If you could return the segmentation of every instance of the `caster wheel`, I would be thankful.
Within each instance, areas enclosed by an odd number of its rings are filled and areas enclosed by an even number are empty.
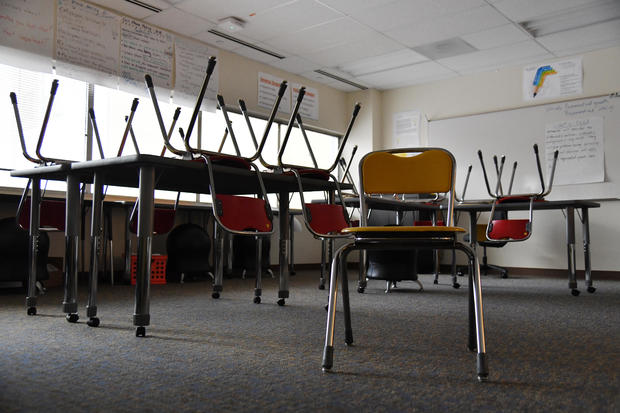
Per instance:
[[[324,284],[320,284],[318,287],[319,290],[325,290],[325,286]]]
[[[459,289],[461,285],[459,284],[461,283],[455,282],[457,283],[453,283],[452,287],[455,289]]]
[[[36,307],[28,307],[27,311],[27,315],[31,316],[36,315],[37,312]]]
[[[580,292],[580,291],[576,289],[572,289],[571,292],[572,295],[576,297],[577,296],[579,296]]]
[[[283,299],[279,299],[277,302],[278,305],[280,306],[284,306],[285,304],[285,299],[281,298]]]
[[[144,326],[140,326],[136,328],[136,337],[145,337],[146,333],[146,330]]]
[[[66,320],[71,323],[77,323],[77,322],[79,319],[79,315],[75,313],[71,314],[67,314],[66,316]]]
[[[503,279],[507,279],[508,277],[508,275],[506,274],[502,274],[501,277]]]
[[[255,296],[253,300],[254,303],[256,304],[260,304],[261,302],[261,297],[257,296]]]
[[[365,287],[358,286],[357,291],[358,293],[363,294],[365,291]]]
[[[324,307],[325,311],[328,311],[329,306],[327,303]]]
[[[87,321],[87,325],[91,327],[98,327],[100,324],[100,320],[96,317],[92,317]]]
[[[481,375],[478,376],[478,381],[482,383],[488,381],[488,376],[486,375],[483,376]]]
[[[438,280],[435,280],[434,279],[433,284],[437,285],[438,284]]]
[[[594,293],[596,290],[596,288],[591,286],[590,285],[587,289],[587,292],[590,293]]]
[[[221,296],[220,295],[219,292],[213,292],[212,294],[212,298],[217,299]]]

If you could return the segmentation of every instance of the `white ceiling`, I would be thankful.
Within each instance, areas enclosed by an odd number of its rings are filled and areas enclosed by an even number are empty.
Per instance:
[[[369,88],[388,89],[412,85],[515,65],[546,61],[604,48],[620,45],[620,0],[140,0],[162,10],[157,13],[123,0],[92,0],[103,6],[232,52],[346,91],[353,91],[359,88],[314,72],[320,70]],[[285,57],[281,59],[207,32],[212,29],[223,31],[217,27],[218,21],[229,16],[240,18],[247,23],[241,31],[227,34]],[[540,27],[550,33],[537,36],[531,34],[519,24],[543,18],[546,22]],[[557,22],[569,22],[571,28],[558,28],[551,25]],[[430,49],[435,59],[428,58]],[[591,9],[596,4],[600,9]]]

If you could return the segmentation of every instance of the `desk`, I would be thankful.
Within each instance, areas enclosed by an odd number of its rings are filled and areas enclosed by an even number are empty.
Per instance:
[[[580,209],[582,225],[585,275],[585,282],[588,292],[592,293],[596,290],[593,285],[591,270],[589,222],[589,209],[601,207],[599,203],[591,201],[579,200],[559,200],[555,201],[546,201],[534,202],[533,210],[565,210],[565,219],[568,271],[568,287],[574,296],[580,295],[577,288],[576,271],[575,223],[575,209]],[[396,200],[372,198],[368,200],[369,208],[390,210],[401,212],[415,210],[426,210],[435,211],[445,209],[445,205],[436,205],[418,204],[411,202],[404,203]],[[491,202],[476,202],[466,203],[456,203],[454,207],[455,212],[468,212],[470,217],[470,234],[476,234],[477,215],[482,212],[490,212],[492,206]],[[511,211],[529,211],[529,202],[521,202],[519,203],[501,203],[496,206],[496,210]],[[345,203],[349,206],[359,205],[359,200],[355,198],[346,198]],[[476,249],[476,241],[475,236],[471,236],[471,247]]]
[[[40,179],[67,180],[65,276],[65,298],[62,309],[77,322],[77,246],[79,223],[79,186],[80,182],[93,183],[93,199],[91,236],[93,240],[92,248],[96,248],[100,233],[101,203],[104,185],[139,187],[137,269],[133,324],[137,326],[136,335],[145,336],[145,326],[149,326],[151,242],[152,237],[155,189],[196,193],[209,193],[208,174],[203,162],[194,162],[151,155],[131,155],[109,159],[78,162],[67,165],[56,165],[11,172],[12,176],[33,179],[31,218],[31,228],[38,228],[40,189]],[[294,177],[281,174],[265,173],[263,179],[267,192],[279,194],[279,228],[280,232],[279,251],[279,279],[278,304],[282,305],[289,296],[289,279],[288,252],[290,247],[289,214],[289,192],[297,192],[298,186]],[[213,165],[218,194],[253,194],[258,192],[258,181],[252,171],[218,165]],[[91,259],[89,302],[87,308],[87,315],[92,318],[96,313],[96,270]],[[304,178],[304,188],[309,191],[336,191],[336,184],[326,181]],[[36,308],[36,292],[29,292],[27,302],[28,308]],[[34,258],[29,277],[29,284],[36,278]],[[34,237],[32,249],[36,248]]]

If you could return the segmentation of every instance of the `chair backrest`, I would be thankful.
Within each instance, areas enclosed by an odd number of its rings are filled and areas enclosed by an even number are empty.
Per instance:
[[[263,199],[232,195],[216,194],[214,204],[214,211],[224,227],[229,231],[245,231],[252,230],[260,232],[273,232],[272,214],[268,205]]]
[[[452,154],[445,149],[437,148],[406,148],[375,151],[364,156],[360,162],[359,170],[360,178],[360,190],[363,201],[366,196],[380,194],[423,194],[440,193],[445,194],[448,201],[445,217],[446,225],[451,226],[453,222],[454,178],[456,163]],[[366,219],[368,210],[366,203],[361,201],[362,211],[362,225],[366,225]]]
[[[318,204],[306,203],[305,206],[308,217],[308,224],[315,233],[322,234],[339,233],[341,230],[350,226],[345,217],[346,213],[341,205],[331,204]]]

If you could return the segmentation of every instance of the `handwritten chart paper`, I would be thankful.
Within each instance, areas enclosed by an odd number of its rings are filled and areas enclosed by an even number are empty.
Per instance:
[[[393,139],[394,147],[398,148],[415,147],[420,146],[420,119],[421,115],[419,111],[409,111],[407,112],[394,113],[393,118]]]
[[[218,49],[213,48],[199,43],[180,38],[175,39],[175,73],[174,100],[175,104],[188,107],[194,107],[200,89],[205,78],[208,61],[211,56],[218,57]],[[215,103],[217,92],[219,88],[219,73],[217,63],[209,81],[203,102],[203,110],[215,111]]]
[[[105,10],[77,0],[58,0],[56,51],[57,66],[60,71],[77,78],[84,77],[71,72],[81,72],[79,68],[89,68],[110,75],[118,75],[119,65],[120,17]],[[92,80],[91,73],[86,72],[87,80]]]
[[[45,69],[50,70],[53,47],[54,25],[54,12],[55,2],[47,0],[0,0],[0,44],[15,50],[10,53],[3,53],[3,63],[18,65],[23,68],[30,68],[34,70]],[[12,61],[19,59],[17,55],[22,55],[21,51],[26,51],[26,55],[33,54],[33,56],[20,56],[27,61]],[[41,56],[47,58],[45,61]]]
[[[278,95],[279,88],[281,83],[284,79],[266,73],[258,72],[258,106],[271,109]],[[290,84],[283,96],[278,110],[286,113],[291,113]]]
[[[553,152],[559,149],[559,155],[556,167],[554,185],[561,185],[604,182],[604,151],[603,118],[599,117],[587,118],[563,121],[547,124],[545,134],[545,141],[548,175],[552,162]]]
[[[576,58],[571,60],[533,65],[525,68],[523,72],[523,96],[525,101],[531,101],[582,94],[583,86],[582,58]]]
[[[172,88],[172,68],[173,38],[172,34],[163,30],[129,18],[124,17],[121,22],[120,67],[120,74],[126,86],[133,86],[144,92],[144,74],[150,74],[155,85],[168,89]]]

